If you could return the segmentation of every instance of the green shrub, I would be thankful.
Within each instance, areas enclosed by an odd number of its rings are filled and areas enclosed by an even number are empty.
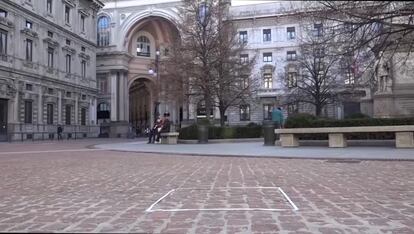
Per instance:
[[[360,113],[354,113],[356,114],[352,114],[350,115],[345,117],[345,119],[360,119],[367,118],[371,118],[370,116]]]
[[[285,127],[288,128],[303,128],[303,127],[311,125],[311,122],[317,119],[316,118],[316,117],[310,114],[306,113],[297,113],[292,115],[291,115],[286,119],[285,123]]]
[[[262,136],[262,127],[259,125],[254,126],[249,126],[227,127],[209,126],[209,139],[225,139],[246,138],[258,138]],[[180,132],[179,139],[193,140],[197,139],[197,125],[192,125],[181,129]]]

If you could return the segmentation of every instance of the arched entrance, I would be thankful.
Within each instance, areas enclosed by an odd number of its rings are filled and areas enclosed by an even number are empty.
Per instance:
[[[137,135],[142,135],[147,127],[151,127],[152,117],[152,113],[151,111],[153,106],[152,101],[152,85],[151,81],[145,78],[139,78],[135,79],[129,87],[129,119],[130,123],[135,131]]]
[[[131,58],[128,63],[128,91],[129,123],[135,129],[137,134],[142,134],[147,127],[151,127],[154,121],[157,116],[166,112],[170,112],[170,119],[173,124],[179,123],[180,115],[180,106],[179,101],[165,95],[165,89],[171,77],[164,65],[164,61],[168,58],[170,49],[174,41],[179,35],[178,31],[174,23],[167,19],[159,16],[149,16],[141,19],[135,22],[133,26],[129,29],[125,36],[126,47]]]

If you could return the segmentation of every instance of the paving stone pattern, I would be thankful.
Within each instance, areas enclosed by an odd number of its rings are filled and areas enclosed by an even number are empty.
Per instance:
[[[328,163],[323,160],[186,156],[170,156],[151,154],[108,151],[86,151],[82,152],[59,152],[24,154],[0,154],[0,232],[114,232],[151,233],[357,233],[414,233],[414,161],[363,161],[359,163]],[[228,207],[239,206],[248,207],[253,206],[274,207],[281,204],[282,200],[278,194],[269,195],[263,190],[216,190],[225,187],[281,187],[298,207],[299,211],[194,211],[172,212],[144,212],[148,207],[170,190],[180,188],[209,188],[191,192],[169,197],[159,206],[172,207],[183,205],[198,207],[224,206]],[[43,150],[57,148],[53,144],[35,148]],[[8,145],[2,144],[1,151],[6,153]],[[21,145],[20,150],[28,150],[30,146]],[[190,198],[195,198],[195,204],[189,204]],[[71,149],[85,146],[73,144]]]

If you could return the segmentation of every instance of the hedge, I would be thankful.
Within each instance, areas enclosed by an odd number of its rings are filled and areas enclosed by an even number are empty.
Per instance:
[[[360,116],[364,118],[362,118],[337,120],[327,119],[318,119],[312,115],[306,114],[297,114],[286,119],[285,128],[305,128],[328,127],[341,127],[364,126],[382,126],[405,125],[414,125],[414,118],[367,118],[364,116]],[[347,139],[394,139],[395,137],[394,133],[390,132],[376,133],[346,133]],[[323,140],[328,139],[328,134],[300,134],[298,139],[315,140]]]
[[[209,139],[224,139],[245,138],[258,138],[262,137],[262,128],[260,125],[250,124],[248,126],[226,127],[209,126]],[[179,139],[188,140],[193,140],[198,139],[197,132],[197,125],[192,125],[185,128],[180,129]]]

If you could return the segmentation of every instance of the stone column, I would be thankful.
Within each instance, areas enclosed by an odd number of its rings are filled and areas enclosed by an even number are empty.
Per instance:
[[[110,74],[111,90],[111,109],[110,117],[111,121],[116,121],[118,120],[117,115],[118,117],[117,108],[117,75],[115,72]]]
[[[124,101],[125,99],[124,108],[124,120],[128,122],[129,122],[129,97],[128,80],[128,76],[127,72],[123,72],[124,80],[124,87],[123,85],[124,93]]]
[[[119,91],[118,95],[117,99],[118,97],[119,103],[118,101],[119,107],[118,106],[119,113],[119,120],[122,121],[125,119],[124,114],[124,102],[125,104],[124,95],[124,91],[123,87],[124,83],[123,76],[123,72],[119,72],[118,74],[119,83],[119,87],[118,91]]]
[[[75,112],[74,110],[75,118],[75,124],[79,124],[79,120],[78,122],[79,116],[79,112],[78,114],[79,108],[79,98],[77,93],[75,96]]]
[[[62,91],[59,90],[58,93],[58,113],[57,111],[58,115],[58,124],[62,124]]]
[[[90,112],[89,115],[90,125],[96,125],[97,123],[96,117],[97,111],[96,97],[92,97],[90,98],[89,111]]]
[[[43,122],[43,102],[42,87],[39,87],[38,98],[38,124],[42,124]]]

